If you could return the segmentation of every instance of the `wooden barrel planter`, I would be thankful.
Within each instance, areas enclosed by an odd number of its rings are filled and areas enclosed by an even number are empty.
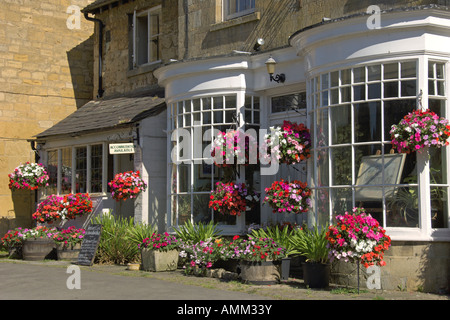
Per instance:
[[[56,247],[57,258],[58,260],[69,261],[73,261],[78,259],[78,256],[81,250],[81,245],[80,243],[73,246],[69,246],[69,247],[63,244],[57,244]]]
[[[28,260],[35,261],[47,259],[55,259],[55,254],[54,250],[55,248],[55,244],[53,240],[48,238],[32,238],[30,239],[26,239],[23,244],[22,252],[23,260]]]
[[[280,272],[281,266],[281,261],[252,261],[240,260],[240,266],[241,272],[240,274],[241,280],[245,283],[260,285],[270,285],[279,283],[281,276]]]
[[[152,271],[156,272],[163,271],[173,271],[177,269],[179,256],[178,250],[161,251],[145,248],[141,250],[142,266],[143,271]]]

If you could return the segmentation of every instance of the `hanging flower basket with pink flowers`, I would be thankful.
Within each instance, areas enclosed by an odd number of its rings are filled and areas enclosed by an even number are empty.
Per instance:
[[[407,114],[397,125],[392,125],[390,132],[392,143],[399,153],[409,153],[417,151],[420,152],[428,147],[440,148],[449,144],[450,130],[449,120],[438,116],[437,114],[429,110],[417,110]]]
[[[112,197],[114,199],[117,201],[130,199],[135,198],[142,192],[146,190],[147,186],[146,182],[141,178],[139,171],[129,171],[125,172],[116,174],[113,180],[108,183],[111,191]]]
[[[49,176],[43,164],[37,163],[33,163],[27,162],[24,164],[20,165],[13,170],[15,171],[8,175],[9,179],[9,189],[16,189],[35,190],[40,187],[44,187],[48,186]]]

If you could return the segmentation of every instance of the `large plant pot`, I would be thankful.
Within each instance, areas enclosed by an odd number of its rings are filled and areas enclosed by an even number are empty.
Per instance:
[[[73,246],[69,247],[64,245],[65,244],[57,244],[56,246],[57,258],[58,260],[69,261],[77,260],[81,249],[81,244],[77,244]]]
[[[164,252],[145,248],[141,250],[142,266],[143,271],[152,271],[156,272],[163,271],[172,271],[177,269],[179,255],[178,250],[172,250]]]
[[[303,270],[303,277],[305,285],[311,288],[324,288],[328,287],[329,283],[330,275],[330,270],[331,264],[312,263],[308,262],[302,264]]]
[[[240,267],[241,271],[240,276],[242,281],[246,283],[261,285],[268,285],[275,284],[279,283],[281,275],[280,276],[281,261],[252,261],[240,260]]]
[[[287,281],[289,277],[290,272],[291,258],[287,257],[281,260],[281,280]]]
[[[23,256],[23,260],[28,260],[35,261],[47,259],[54,259],[55,257],[54,251],[55,247],[55,243],[52,239],[44,238],[39,238],[35,239],[26,239],[23,244],[22,254]]]

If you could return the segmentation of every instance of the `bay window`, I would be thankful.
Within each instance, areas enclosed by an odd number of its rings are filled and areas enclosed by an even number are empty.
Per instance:
[[[180,101],[169,104],[168,121],[169,134],[168,138],[169,159],[168,176],[170,182],[168,188],[169,197],[168,202],[170,226],[182,225],[187,221],[207,223],[212,220],[216,223],[234,230],[245,223],[248,224],[259,219],[259,207],[243,216],[226,216],[215,214],[208,206],[210,194],[216,183],[224,179],[237,182],[245,182],[255,186],[259,184],[259,174],[254,174],[260,170],[258,165],[241,166],[237,169],[220,167],[214,165],[211,160],[210,147],[218,131],[223,131],[240,129],[259,128],[260,115],[259,98],[255,96],[242,96],[235,94],[204,97]]]
[[[314,155],[312,159],[312,176],[314,195],[314,211],[318,222],[322,224],[332,223],[335,216],[350,210],[355,206],[362,206],[385,227],[391,227],[407,229],[425,229],[429,219],[432,228],[448,228],[448,175],[447,148],[431,150],[429,164],[425,163],[426,159],[415,154],[398,154],[391,145],[390,130],[392,125],[397,123],[408,113],[423,106],[423,96],[428,98],[426,106],[441,116],[447,117],[445,90],[444,64],[430,61],[428,65],[428,75],[419,73],[424,60],[418,59],[366,65],[323,73],[309,79],[309,94],[311,126],[313,134]],[[429,171],[430,185],[424,188],[427,180],[420,176],[422,165]],[[428,84],[426,95],[422,95],[423,82]],[[425,199],[431,199],[431,204],[423,204]],[[430,218],[426,211],[431,208]]]

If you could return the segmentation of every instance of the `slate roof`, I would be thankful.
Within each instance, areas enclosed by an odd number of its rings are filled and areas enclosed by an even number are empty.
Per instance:
[[[156,95],[150,96],[128,97],[124,96],[105,100],[101,100],[91,101],[86,104],[67,117],[48,129],[35,136],[38,138],[43,138],[60,135],[77,135],[92,132],[129,126],[145,118],[155,116],[162,112],[166,109],[165,98]]]

